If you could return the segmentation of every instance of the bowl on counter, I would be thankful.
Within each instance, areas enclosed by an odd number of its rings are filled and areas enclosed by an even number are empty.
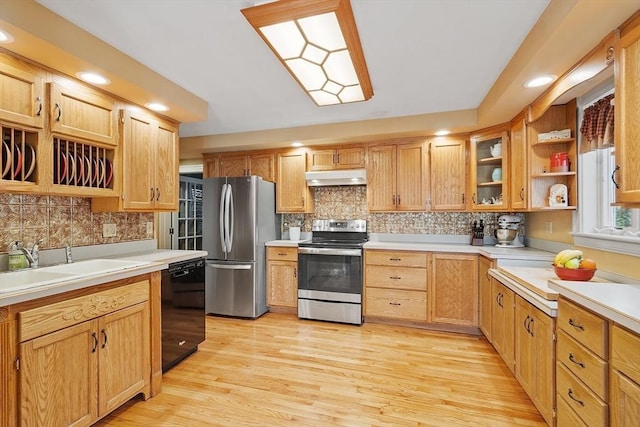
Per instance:
[[[585,269],[581,268],[575,269],[571,269],[553,265],[554,271],[557,276],[562,280],[581,281],[588,281],[592,279],[598,269]]]

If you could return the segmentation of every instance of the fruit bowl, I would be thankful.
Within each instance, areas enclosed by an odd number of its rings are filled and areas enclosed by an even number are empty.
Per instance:
[[[553,266],[556,275],[562,280],[581,281],[589,281],[594,276],[597,269],[583,269],[585,268],[572,269],[561,267],[554,265]]]

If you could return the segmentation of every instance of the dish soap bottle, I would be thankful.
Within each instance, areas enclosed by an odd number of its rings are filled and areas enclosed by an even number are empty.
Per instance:
[[[23,259],[24,255],[22,251],[18,247],[18,241],[14,241],[8,254],[8,270],[15,270],[22,269],[24,265],[24,261]]]

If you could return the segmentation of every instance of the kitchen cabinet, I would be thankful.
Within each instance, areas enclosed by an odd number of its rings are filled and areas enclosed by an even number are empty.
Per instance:
[[[203,154],[203,178],[218,177],[220,176],[220,161],[219,154],[215,153],[213,154]]]
[[[283,152],[277,154],[277,174],[276,197],[276,208],[278,213],[309,213],[313,212],[314,206],[311,190],[307,185],[304,174],[306,170],[306,152],[302,149]]]
[[[617,325],[612,325],[611,330],[611,374],[610,395],[611,427],[631,427],[636,425],[640,419],[640,356],[640,336]]]
[[[367,175],[367,204],[369,212],[402,211],[425,211],[426,204],[425,146],[422,141],[415,142],[375,145],[369,146],[368,152]]]
[[[308,154],[308,171],[318,171],[342,169],[361,169],[365,167],[365,155],[366,151],[364,146],[357,146],[353,147],[348,147],[320,149],[312,149]]]
[[[479,285],[479,325],[482,332],[487,339],[492,343],[492,333],[491,322],[492,316],[491,312],[492,304],[492,297],[491,278],[489,275],[489,269],[494,268],[495,262],[490,259],[480,255],[479,260],[479,269],[478,273]]]
[[[261,177],[266,181],[275,182],[275,155],[272,153],[256,153],[248,155],[237,153],[230,154],[224,153],[219,156],[219,176],[243,176],[256,175]]]
[[[542,312],[521,297],[516,294],[515,301],[515,375],[521,385],[545,420],[550,425],[554,425],[555,391],[555,344],[554,340],[555,320]]]
[[[606,425],[608,418],[608,374],[609,368],[607,360],[608,346],[608,322],[601,317],[561,297],[558,302],[558,325],[556,377],[557,400],[563,403],[561,410],[569,412],[566,417],[578,417],[587,425]]]
[[[48,84],[49,92],[49,112],[51,133],[80,138],[84,140],[111,145],[118,145],[118,124],[115,100],[103,94],[88,87],[69,83],[65,84],[52,82]]]
[[[462,137],[437,137],[430,141],[429,153],[430,163],[430,182],[431,186],[430,201],[430,207],[432,211],[464,211],[467,207],[466,184],[467,180],[466,169],[466,142]]]
[[[267,247],[267,278],[266,282],[267,292],[267,304],[271,309],[275,306],[282,307],[297,308],[298,288],[298,266],[297,262],[298,256],[298,252],[297,247]]]
[[[121,155],[113,165],[121,184],[121,198],[94,198],[92,202],[93,211],[174,211],[178,209],[178,192],[179,178],[177,125],[163,120],[140,111],[121,110],[120,114],[121,118],[122,140],[120,151]]]
[[[574,99],[565,104],[552,106],[538,119],[529,123],[527,127],[527,138],[529,146],[529,166],[531,195],[530,204],[531,210],[568,209],[577,209],[577,173],[576,100]],[[568,170],[558,171],[552,170],[551,161],[551,156],[563,152],[568,158]],[[551,197],[551,187],[557,184],[566,186],[566,196]],[[552,131],[567,130],[569,136],[555,137],[547,137]]]
[[[19,313],[19,334],[20,420],[23,425],[90,425],[140,392],[148,393],[150,377],[150,340],[149,281],[142,281],[24,311]]]
[[[509,159],[509,170],[508,174],[509,178],[509,205],[511,210],[516,211],[522,211],[528,209],[529,184],[527,162],[527,131],[524,112],[512,120],[510,132],[510,141],[508,153]]]
[[[45,191],[49,186],[50,169],[47,167],[48,163],[43,161],[46,157],[47,150],[43,149],[44,145],[41,131],[24,127],[17,125],[0,123],[0,133],[2,140],[0,144],[0,165],[5,166],[0,168],[0,191],[24,192],[35,193]],[[15,159],[21,158],[22,162],[11,161],[7,159]]]
[[[640,105],[637,101],[640,96],[640,84],[638,80],[638,70],[640,66],[640,16],[635,19],[622,29],[614,63],[615,73],[615,152],[616,162],[620,169],[615,172],[618,188],[616,192],[616,202],[626,204],[636,205],[640,204],[640,177],[637,167],[640,162],[640,128],[637,123],[640,115]]]
[[[365,250],[365,301],[364,312],[365,316],[410,321],[426,321],[427,315],[427,288],[428,278],[427,274],[428,254],[421,252],[374,250]]]
[[[5,54],[0,54],[0,86],[2,90],[0,97],[0,121],[4,121],[36,128],[42,128],[44,123],[44,113],[43,109],[44,97],[43,72],[38,68]]]
[[[469,327],[478,327],[478,255],[443,253],[431,253],[431,267],[428,294],[429,315],[427,320],[431,323],[435,323]]]
[[[494,278],[491,278],[491,306],[490,310],[491,318],[491,342],[494,347],[512,373],[515,371],[515,334],[515,329],[518,325],[514,324],[515,316],[515,293]]]
[[[508,208],[509,198],[509,181],[510,165],[508,161],[509,155],[509,142],[508,129],[504,125],[490,129],[479,131],[470,137],[470,175],[472,203],[472,209],[476,211],[503,211]]]

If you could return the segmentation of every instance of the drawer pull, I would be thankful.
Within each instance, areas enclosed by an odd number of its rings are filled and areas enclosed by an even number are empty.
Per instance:
[[[393,261],[401,261],[401,258],[391,258],[388,260]]]
[[[568,396],[573,400],[579,404],[584,407],[584,402],[578,399],[573,396],[573,392],[572,389],[568,389]]]
[[[288,254],[284,253],[278,253],[279,256],[285,256]]]
[[[571,353],[569,353],[569,360],[576,365],[584,369],[585,367],[585,365],[581,362],[579,362],[574,359],[574,355]]]
[[[390,305],[395,306],[400,306],[401,304],[402,303],[393,302],[389,302]]]
[[[568,323],[575,328],[580,330],[583,331],[584,331],[584,327],[581,325],[577,323],[571,318],[569,318]]]
[[[391,276],[388,278],[395,280],[399,280],[402,278],[399,276]]]

